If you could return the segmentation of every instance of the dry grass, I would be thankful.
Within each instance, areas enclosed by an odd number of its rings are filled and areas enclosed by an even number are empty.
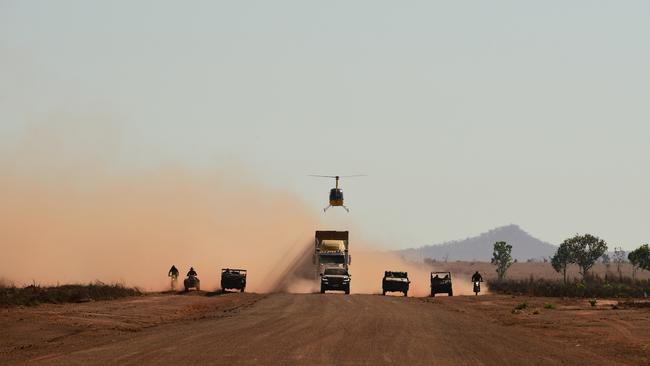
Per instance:
[[[119,284],[106,284],[99,282],[83,285],[79,284],[44,287],[35,284],[24,287],[17,287],[4,283],[0,283],[0,307],[25,306],[32,306],[44,303],[74,303],[101,300],[109,300],[131,296],[137,296],[142,294],[140,290],[136,288],[129,288]]]
[[[584,281],[580,281],[570,282],[565,285],[562,280],[531,279],[508,279],[501,281],[492,280],[488,281],[488,287],[492,292],[519,295],[524,295],[550,297],[573,297],[596,298],[645,298],[650,291],[650,280],[632,280],[624,277],[622,281],[610,281],[597,277],[591,277]]]

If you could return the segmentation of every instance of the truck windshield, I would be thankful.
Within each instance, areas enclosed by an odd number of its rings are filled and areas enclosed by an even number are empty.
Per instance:
[[[325,269],[324,274],[327,275],[346,275],[347,273],[346,269],[342,268],[327,268],[329,269]]]

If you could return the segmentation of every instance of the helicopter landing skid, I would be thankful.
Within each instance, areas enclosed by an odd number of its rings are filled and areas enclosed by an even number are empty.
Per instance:
[[[332,208],[332,205],[328,205],[325,209],[324,207],[324,212],[328,212],[327,211],[331,206]],[[346,206],[342,205],[340,206],[342,207],[349,213],[350,211]]]

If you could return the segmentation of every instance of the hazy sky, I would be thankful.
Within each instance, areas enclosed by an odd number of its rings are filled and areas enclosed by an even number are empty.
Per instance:
[[[331,182],[305,176],[309,174],[369,174],[363,178],[342,181],[350,214],[334,209],[323,218],[323,227],[351,226],[366,236],[396,249],[471,236],[500,225],[515,223],[543,240],[556,243],[577,232],[591,232],[628,249],[650,240],[650,20],[650,1],[492,1],[488,2],[276,1],[219,2],[105,1],[0,1],[0,146],[16,146],[34,125],[65,131],[64,143],[77,155],[107,154],[115,168],[129,170],[171,162],[208,170],[238,166],[265,185],[293,191],[317,212],[325,206]]]

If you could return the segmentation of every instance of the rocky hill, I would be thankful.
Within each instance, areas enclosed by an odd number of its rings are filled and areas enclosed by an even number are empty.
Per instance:
[[[525,261],[531,258],[541,260],[542,258],[552,256],[556,250],[556,246],[543,241],[532,236],[516,225],[508,225],[493,229],[474,237],[415,248],[411,248],[398,251],[400,255],[409,260],[418,261],[422,261],[426,258],[434,258],[438,260],[490,261],[493,249],[493,244],[498,241],[505,241],[513,246],[512,252],[512,256],[519,261]]]

